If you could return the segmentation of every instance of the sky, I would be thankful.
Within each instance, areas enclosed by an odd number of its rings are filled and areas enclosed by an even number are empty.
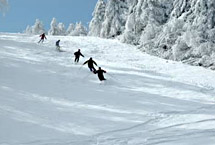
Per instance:
[[[53,17],[55,17],[56,18],[58,22],[60,22],[64,23],[67,28],[70,23],[80,22],[81,21],[87,27],[92,17],[92,13],[96,4],[97,0],[9,0],[9,9],[5,16],[4,17],[1,13],[0,20],[0,32],[22,32],[26,29],[27,25],[28,25],[32,26],[35,22],[36,18],[42,21],[46,30],[50,29],[50,24]]]

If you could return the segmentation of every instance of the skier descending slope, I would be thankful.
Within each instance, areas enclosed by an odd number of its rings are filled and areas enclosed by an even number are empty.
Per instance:
[[[79,61],[80,56],[84,57],[84,56],[80,51],[80,49],[78,49],[78,51],[74,53],[75,57],[75,58],[74,62],[78,63]]]
[[[56,48],[58,51],[62,51],[60,49],[60,43],[59,45],[60,41],[59,39],[57,42],[56,40]]]
[[[88,64],[88,66],[91,72],[95,72],[97,70],[95,69],[93,64],[95,64],[97,67],[97,63],[92,59],[92,56],[90,59],[83,63],[84,66],[87,62]]]
[[[101,68],[100,66],[98,70],[93,73],[98,74],[98,77],[100,81],[102,81],[106,80],[104,77],[103,73],[106,73],[106,71],[102,69]]]
[[[47,39],[45,35],[45,33],[44,33],[40,35],[41,38],[39,42],[38,43],[42,42],[43,43],[45,38],[46,39]]]

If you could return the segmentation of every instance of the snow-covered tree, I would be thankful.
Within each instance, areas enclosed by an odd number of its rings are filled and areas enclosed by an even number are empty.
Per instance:
[[[61,36],[66,35],[66,32],[65,27],[63,23],[57,23],[57,22],[56,18],[53,18],[50,25],[50,30],[48,32],[49,35],[63,35]]]
[[[66,35],[68,35],[74,31],[75,27],[76,26],[72,23],[71,23],[66,31]]]
[[[27,26],[27,29],[26,27],[25,33],[30,34],[36,34],[34,35],[45,33],[45,30],[42,22],[38,19],[36,19],[36,21],[34,25],[30,27],[31,26]]]
[[[32,25],[32,33],[35,34],[41,34],[45,32],[45,30],[42,22],[38,19],[36,19],[36,21],[34,25],[33,27]]]
[[[125,25],[127,16],[128,8],[127,1],[125,0],[109,0],[107,3],[106,7],[105,14],[104,22],[102,23],[101,36],[102,37],[108,38],[117,36],[122,34],[125,28]]]
[[[95,8],[93,13],[93,17],[89,25],[89,34],[87,35],[92,36],[100,36],[100,33],[102,28],[102,24],[104,21],[105,12],[106,4],[104,1],[105,0],[98,0],[98,1]]]
[[[121,36],[121,41],[124,42],[132,44],[138,44],[139,37],[137,37],[136,29],[135,25],[137,17],[136,19],[135,14],[135,5],[137,4],[137,0],[132,0],[128,1],[129,6],[129,10],[125,26],[125,30],[122,37]]]
[[[148,53],[168,59],[178,60],[196,65],[200,65],[208,67],[215,64],[207,59],[215,60],[215,1],[213,0],[144,0],[107,0],[104,21],[101,30],[99,28],[100,37],[111,38],[119,35],[122,42],[138,45],[140,49]]]
[[[58,26],[58,35],[62,35],[62,36],[66,34],[66,32],[65,27],[63,23],[59,23]]]
[[[172,6],[171,1],[163,0],[160,2],[159,0],[155,1],[151,0],[146,1],[140,0],[135,0],[130,7],[129,14],[126,23],[126,27],[122,40],[124,42],[136,44],[138,44],[142,42],[145,43],[149,43],[145,41],[147,40],[140,40],[141,36],[143,38],[147,38],[152,37],[155,32],[152,30],[158,30],[160,26],[161,26],[167,22],[169,13],[168,8]],[[134,38],[132,39],[129,38]]]
[[[48,32],[49,35],[59,35],[58,25],[57,22],[56,18],[53,18],[50,25],[50,30]]]
[[[77,22],[74,30],[75,31],[73,31],[68,35],[75,36],[86,36],[87,35],[87,31],[86,27],[83,26],[81,22],[78,23]]]
[[[25,29],[24,33],[29,34],[33,33],[32,32],[32,30],[31,26],[28,25],[26,28],[26,31]]]

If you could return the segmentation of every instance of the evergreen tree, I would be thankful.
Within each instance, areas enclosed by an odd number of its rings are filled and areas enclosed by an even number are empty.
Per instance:
[[[49,35],[59,35],[59,32],[56,18],[53,18],[50,25],[51,28],[50,29],[48,32]]]
[[[71,23],[66,31],[66,35],[70,35],[74,30],[75,29],[75,25],[72,23]]]
[[[62,36],[66,34],[66,32],[65,27],[63,23],[59,23],[58,26],[58,35],[61,35]]]
[[[215,49],[215,1],[195,0],[156,0],[158,1],[150,0],[137,0],[133,7],[129,10],[129,14],[126,23],[126,27],[121,40],[124,42],[134,44],[139,44],[142,46],[140,48],[148,53],[159,56],[164,58],[187,62],[196,65],[200,64],[204,66],[208,67],[215,63],[211,61],[214,60]]]
[[[130,0],[129,2],[128,0],[129,10],[125,26],[125,30],[122,37],[121,36],[121,41],[124,42],[132,44],[138,44],[139,39],[138,39],[139,37],[137,36],[136,29],[136,23],[135,25],[136,21],[135,9],[135,5],[136,5],[138,0]]]
[[[110,37],[114,37],[120,35],[121,35],[125,28],[125,25],[127,16],[128,8],[127,1],[125,0],[109,0],[107,3],[105,12],[105,16],[104,21],[102,25],[101,33],[101,37],[110,38]]]
[[[32,30],[30,26],[29,25],[25,28],[27,29],[23,32],[27,34],[32,34]]]
[[[87,35],[87,31],[86,27],[83,26],[81,22],[78,23],[77,22],[74,30],[74,31],[69,34],[72,36],[86,36]]]
[[[98,0],[98,1],[95,8],[93,13],[93,17],[89,25],[89,34],[87,35],[94,36],[100,36],[101,28],[102,28],[102,24],[104,21],[105,10],[106,4],[104,1],[105,0]]]
[[[45,28],[44,30],[43,23],[38,19],[36,19],[36,21],[34,25],[30,27],[31,26],[27,26],[26,31],[25,29],[25,33],[30,34],[38,35],[39,34],[45,33]]]
[[[35,34],[40,34],[45,33],[45,28],[44,30],[43,23],[38,19],[37,18],[34,26],[32,26],[32,33]]]

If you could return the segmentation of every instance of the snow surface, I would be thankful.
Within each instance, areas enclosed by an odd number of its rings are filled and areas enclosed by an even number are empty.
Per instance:
[[[89,37],[55,36],[48,36],[48,39],[42,44],[37,44],[39,37],[20,34],[12,34],[0,33],[0,61],[0,145],[215,145],[215,72],[210,70],[198,67],[186,65],[179,62],[169,61],[146,54],[137,49],[133,46],[120,43],[115,40],[107,40],[99,38]],[[96,76],[89,71],[86,65],[80,65],[90,57],[92,57],[100,66],[108,72],[105,75],[107,81],[101,83]],[[73,54],[79,47],[86,58],[81,58],[79,64],[73,64],[74,59]],[[60,38],[63,52],[56,51],[55,42]]]

